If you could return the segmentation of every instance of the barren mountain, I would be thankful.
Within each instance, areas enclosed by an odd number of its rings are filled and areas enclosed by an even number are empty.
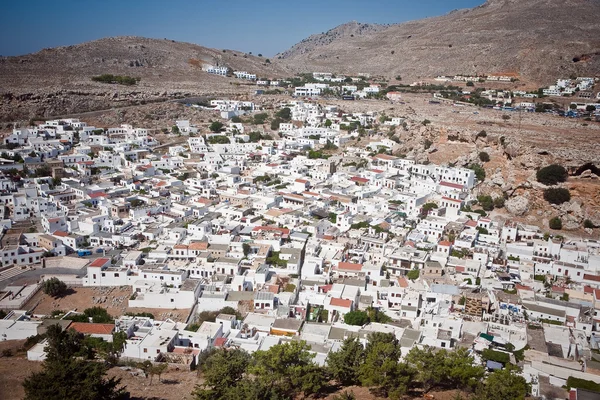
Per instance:
[[[387,26],[362,25],[357,23],[343,25],[321,35],[314,35],[279,55],[277,62],[294,70],[302,72],[320,70],[344,73],[356,73],[363,72],[390,77],[398,75],[410,79],[427,78],[442,74],[484,74],[504,72],[518,73],[523,80],[538,84],[548,84],[561,75],[600,75],[600,0],[490,0],[474,9],[456,10],[444,16]]]
[[[266,59],[230,50],[211,49],[193,44],[163,39],[153,39],[137,37],[112,37],[76,45],[46,49],[24,56],[0,58],[0,120],[9,121],[37,116],[41,117],[106,108],[143,101],[150,101],[187,95],[191,96],[217,92],[231,92],[236,87],[231,85],[232,79],[212,75],[202,71],[202,64],[208,64],[230,67],[235,70],[243,70],[270,77],[282,74],[281,67],[268,63]],[[141,78],[136,86],[126,86],[92,82],[91,77],[102,74],[124,75]]]

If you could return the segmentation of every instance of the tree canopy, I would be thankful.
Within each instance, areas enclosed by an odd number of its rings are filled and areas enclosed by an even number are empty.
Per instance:
[[[568,174],[566,169],[560,165],[556,164],[553,164],[540,169],[537,171],[536,176],[537,181],[546,185],[555,185],[558,183],[566,181]]]
[[[46,334],[49,343],[46,348],[47,356],[44,362],[42,371],[31,374],[23,383],[25,391],[25,400],[60,400],[64,399],[87,400],[113,400],[129,398],[129,394],[120,386],[120,379],[113,378],[107,379],[105,376],[107,368],[105,364],[92,361],[83,360],[75,357],[82,347],[83,336],[73,331],[66,332],[58,325],[50,325]]]
[[[67,289],[67,285],[56,277],[52,277],[52,278],[45,280],[43,284],[43,289],[44,293],[50,296],[55,297],[60,297],[65,293]]]

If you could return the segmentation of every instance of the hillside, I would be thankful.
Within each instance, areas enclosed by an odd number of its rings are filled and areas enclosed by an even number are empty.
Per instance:
[[[401,75],[406,80],[432,77],[443,74],[482,74],[508,72],[518,73],[523,80],[537,84],[549,84],[558,76],[600,75],[600,0],[568,0],[564,1],[544,0],[490,0],[482,5],[468,10],[456,10],[443,16],[387,26],[376,26],[372,29],[365,29],[359,34],[347,33],[347,24],[320,35],[314,35],[277,56],[277,63],[300,72],[319,70],[344,73],[368,73],[390,77]],[[332,37],[329,32],[343,32]],[[355,30],[362,25],[354,23]]]
[[[37,116],[48,116],[106,108],[143,101],[149,101],[186,95],[198,95],[216,92],[231,91],[235,88],[231,83],[235,80],[208,74],[202,70],[202,64],[220,65],[271,77],[282,75],[281,67],[267,63],[266,59],[230,50],[211,49],[193,44],[163,39],[153,39],[137,37],[112,37],[76,45],[45,49],[35,53],[22,56],[0,58],[0,121],[9,121]],[[141,78],[136,86],[111,85],[92,81],[91,77],[103,74],[123,75]]]

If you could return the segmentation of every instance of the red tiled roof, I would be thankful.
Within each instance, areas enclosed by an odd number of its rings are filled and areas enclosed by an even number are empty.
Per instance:
[[[559,293],[563,293],[565,292],[565,288],[564,287],[560,287],[560,286],[553,285],[552,287],[552,291],[555,292]]]
[[[296,179],[295,182],[300,183],[308,183],[308,181],[303,179]]]
[[[222,347],[226,342],[228,340],[224,337],[220,337],[216,339],[215,338],[214,346],[217,347]]]
[[[457,189],[463,189],[464,187],[464,185],[462,185],[454,183],[443,181],[441,183],[440,181],[440,186],[444,186]]]
[[[385,171],[377,169],[372,169],[369,171],[376,173],[384,173]]]
[[[112,333],[115,328],[114,324],[89,323],[74,322],[69,325],[69,329],[73,329],[80,333],[85,334],[93,334],[108,335]]]
[[[404,277],[398,277],[397,279],[399,286],[403,288],[407,288],[409,285],[408,280]]]
[[[392,156],[385,154],[378,154],[373,157],[374,158],[384,160],[397,160],[398,158],[399,157]]]
[[[369,179],[355,176],[350,179],[352,181],[360,183],[366,183],[370,180]]]
[[[282,233],[283,234],[289,234],[290,230],[286,228],[282,228],[271,226],[257,226],[253,228],[253,231],[257,232],[262,231],[277,231]]]
[[[363,266],[362,264],[351,263],[345,262],[340,262],[337,267],[338,270],[358,271],[361,271]]]
[[[54,236],[65,237],[69,236],[70,235],[66,232],[57,230],[53,234]]]
[[[352,305],[352,300],[343,299],[339,298],[331,298],[330,303],[330,305],[340,307],[350,308]]]
[[[515,287],[518,290],[532,290],[531,287],[519,284],[516,284]]]
[[[448,247],[452,245],[453,244],[449,241],[448,241],[443,240],[438,243],[439,246],[443,246]]]
[[[589,274],[584,274],[583,278],[584,280],[588,280],[598,282],[600,282],[600,276]]]
[[[108,258],[97,258],[89,265],[92,267],[101,267],[110,262],[110,259]]]
[[[190,243],[188,247],[190,251],[191,250],[206,250],[208,247],[208,242],[192,242],[194,243]]]
[[[100,193],[96,193],[90,194],[88,196],[93,199],[93,198],[104,197],[108,197],[108,194],[101,192]]]
[[[173,246],[173,249],[188,249],[188,246],[186,245],[181,244]]]
[[[463,272],[465,271],[465,267],[463,266],[456,266],[455,268],[456,272]]]
[[[465,226],[471,227],[475,227],[477,226],[477,222],[473,220],[470,220],[465,223]]]
[[[448,201],[458,203],[462,203],[462,200],[450,198],[451,197],[444,197],[441,199]]]
[[[323,285],[318,287],[324,292],[322,293],[328,293],[328,291],[332,289],[333,285],[331,284],[327,285]]]

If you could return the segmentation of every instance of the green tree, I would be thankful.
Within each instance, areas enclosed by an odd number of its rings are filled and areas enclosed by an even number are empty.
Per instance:
[[[549,222],[549,228],[555,230],[561,230],[562,228],[562,222],[561,218],[557,217],[553,217]]]
[[[368,323],[369,322],[369,318],[366,312],[358,310],[354,310],[356,311],[351,311],[345,314],[344,315],[344,322],[349,325],[362,326]]]
[[[407,364],[398,362],[401,355],[399,342],[393,334],[376,332],[369,336],[367,345],[365,349],[365,360],[359,369],[359,378],[363,386],[371,387],[377,391],[379,395],[387,396],[393,399],[399,398],[408,390],[409,384],[413,377],[414,373]]]
[[[276,116],[277,117],[284,121],[290,121],[291,119],[291,109],[288,107],[284,107],[275,114]]]
[[[107,368],[104,364],[92,361],[85,361],[74,357],[81,350],[82,342],[82,336],[73,331],[66,332],[58,325],[50,325],[46,333],[48,344],[45,349],[47,356],[42,365],[43,369],[39,372],[31,374],[23,383],[25,391],[25,400],[60,400],[64,399],[85,400],[113,400],[129,398],[129,394],[125,392],[123,387],[119,387],[120,379],[112,378],[106,380],[105,376]]]
[[[494,208],[494,202],[491,196],[487,195],[481,195],[477,197],[477,200],[480,206],[486,211],[492,211]]]
[[[537,181],[546,185],[556,185],[557,183],[564,182],[568,178],[568,174],[567,170],[563,167],[557,164],[553,164],[540,169],[537,171],[536,176]]]
[[[484,162],[488,162],[490,161],[490,157],[488,153],[483,151],[479,153],[479,157],[480,161]]]
[[[171,128],[171,132],[174,134],[179,134],[180,132],[180,130],[178,126],[177,125],[173,125]]]
[[[364,349],[358,338],[346,338],[337,352],[329,352],[327,359],[327,369],[332,377],[343,385],[352,385],[357,383],[359,379],[359,370],[361,365],[364,361],[365,354]]]
[[[219,121],[213,121],[209,127],[210,130],[215,133],[220,132],[223,128],[224,124]]]
[[[231,122],[236,123],[241,123],[242,121],[242,119],[238,116],[234,116],[231,118]]]
[[[50,296],[55,297],[59,297],[65,294],[67,289],[67,285],[62,281],[55,277],[45,280],[43,284],[43,289],[44,293]]]
[[[236,349],[232,350],[219,349],[211,353],[202,364],[200,368],[204,378],[204,384],[197,385],[193,394],[199,398],[224,398],[226,392],[232,387],[238,384],[243,377],[250,363],[251,358],[249,354],[243,350]]]
[[[505,204],[505,200],[504,197],[498,197],[494,199],[493,203],[495,208],[503,208]]]
[[[561,204],[570,200],[571,198],[569,190],[565,188],[546,188],[543,193],[544,199],[550,203],[555,204]]]
[[[529,394],[529,385],[523,377],[519,376],[513,368],[506,368],[501,370],[497,370],[491,373],[480,387],[476,394],[475,399],[478,400],[496,399],[511,400],[522,400]]]
[[[244,256],[248,256],[251,250],[251,248],[250,244],[246,243],[244,243],[242,244]]]
[[[411,269],[406,275],[407,278],[411,280],[415,280],[419,278],[420,274],[420,270],[418,269]]]
[[[326,119],[325,123],[324,124],[325,127],[331,127],[332,123],[333,122],[329,119]]]
[[[478,182],[482,182],[485,180],[486,174],[485,170],[481,165],[477,164],[470,164],[468,168],[474,171],[475,175],[476,179],[477,177]]]
[[[257,113],[259,114],[255,114],[253,118],[253,121],[255,125],[261,125],[265,123],[268,117],[268,114],[264,113]]]
[[[304,341],[293,341],[288,343],[275,345],[266,351],[255,351],[254,356],[254,363],[249,367],[248,372],[256,377],[270,393],[274,390],[282,396],[293,397],[302,392],[306,396],[320,392],[327,382],[324,370],[312,362],[314,355],[309,352],[310,348]]]

